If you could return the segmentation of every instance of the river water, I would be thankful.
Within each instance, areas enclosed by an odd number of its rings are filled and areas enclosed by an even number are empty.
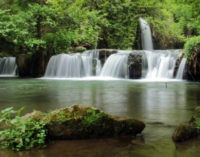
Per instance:
[[[30,151],[20,152],[16,152],[5,150],[0,150],[0,157],[75,157],[130,157],[186,157],[199,157],[200,151],[200,142],[196,141],[192,141],[181,144],[174,144],[171,137],[176,125],[189,120],[195,107],[200,105],[200,84],[182,81],[158,82],[119,80],[109,80],[105,81],[99,80],[54,80],[34,79],[0,78],[0,109],[12,106],[16,109],[21,107],[25,107],[24,113],[31,112],[35,109],[45,112],[60,108],[69,106],[74,104],[78,104],[94,106],[101,109],[106,112],[114,115],[125,116],[141,119],[147,124],[142,134],[136,137],[128,137],[101,139],[83,140],[61,141],[52,142],[44,149],[34,149]]]

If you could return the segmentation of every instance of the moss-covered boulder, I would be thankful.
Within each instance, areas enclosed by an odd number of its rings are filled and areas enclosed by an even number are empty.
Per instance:
[[[52,139],[79,139],[96,138],[103,137],[124,136],[129,135],[134,136],[142,132],[145,127],[145,125],[142,121],[130,118],[123,118],[109,115],[98,109],[91,107],[86,107],[78,105],[75,105],[70,107],[56,110],[46,114],[39,112],[34,112],[23,117],[27,120],[31,118],[38,121],[42,120],[47,122],[48,137]]]
[[[198,130],[195,126],[194,124],[182,124],[180,125],[176,128],[174,133],[173,136],[173,140],[176,142],[181,142],[194,138],[198,136]]]
[[[193,115],[189,121],[183,124],[181,124],[178,126],[176,128],[174,132],[172,137],[175,142],[181,142],[189,140],[199,136],[200,134],[200,107],[196,107],[195,111],[194,109],[194,113]]]

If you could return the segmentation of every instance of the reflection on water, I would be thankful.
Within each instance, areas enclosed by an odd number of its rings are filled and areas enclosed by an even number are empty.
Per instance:
[[[47,111],[76,104],[91,105],[98,107],[109,113],[124,116],[135,117],[147,122],[147,126],[144,131],[141,137],[133,138],[128,137],[128,138],[89,140],[73,141],[61,141],[50,144],[45,150],[35,150],[24,152],[16,153],[4,150],[0,151],[0,156],[11,157],[19,157],[23,156],[28,157],[48,157],[55,156],[59,157],[68,156],[81,156],[85,157],[102,156],[117,156],[122,157],[126,156],[147,157],[172,157],[194,157],[200,154],[199,143],[192,142],[188,145],[184,144],[175,146],[171,139],[172,134],[176,125],[189,119],[193,109],[200,103],[200,84],[196,83],[180,82],[167,82],[167,86],[165,82],[140,82],[115,80],[111,81],[74,81],[64,80],[60,81],[56,80],[19,79],[4,79],[0,79],[0,109],[10,106],[17,108],[25,106],[25,112],[30,112],[34,109],[38,110]],[[183,150],[182,148],[188,148]]]

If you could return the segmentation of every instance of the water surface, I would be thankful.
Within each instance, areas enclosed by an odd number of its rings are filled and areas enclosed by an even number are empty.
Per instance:
[[[172,142],[171,137],[175,127],[178,124],[186,121],[190,118],[195,107],[200,104],[200,83],[180,82],[181,81],[161,82],[127,81],[128,80],[110,80],[106,81],[96,80],[52,80],[30,79],[0,78],[0,109],[12,106],[16,108],[25,107],[24,113],[30,112],[35,109],[47,112],[58,108],[65,107],[75,104],[80,104],[94,106],[114,115],[134,117],[142,120],[146,122],[147,126],[141,136],[135,137],[130,137],[103,139],[64,141],[59,141],[52,143],[46,148],[42,150],[34,149],[30,151],[22,152],[18,153],[10,151],[0,150],[0,156],[11,157],[25,156],[26,157],[58,157],[71,156],[82,157],[111,156],[123,157],[127,156],[146,157],[195,157],[199,156],[200,150],[200,145],[198,142],[194,141],[187,143],[176,145]]]

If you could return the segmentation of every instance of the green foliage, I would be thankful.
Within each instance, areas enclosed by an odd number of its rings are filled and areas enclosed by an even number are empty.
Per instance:
[[[175,16],[175,20],[180,28],[181,28],[183,35],[191,37],[191,36],[200,35],[200,5],[199,0],[175,0],[174,10],[173,11]]]
[[[64,52],[68,50],[69,50],[70,47],[73,39],[73,34],[69,33],[71,32],[66,32],[61,30],[55,33],[46,33],[48,34],[44,35],[43,40],[46,41],[46,47],[47,51],[51,52],[51,51],[55,53]]]
[[[197,120],[196,123],[196,128],[200,130],[200,120]]]
[[[101,120],[105,117],[105,114],[103,112],[92,110],[94,109],[88,109],[86,115],[84,116],[82,121],[83,125],[87,127],[87,126],[89,127],[93,125],[98,125]]]
[[[184,47],[185,51],[185,53],[188,59],[190,59],[192,55],[192,54],[199,53],[200,51],[200,36],[194,36],[196,37],[189,38],[186,43]]]
[[[31,119],[25,121],[20,115],[22,109],[21,109],[17,111],[13,110],[13,108],[9,108],[2,110],[0,114],[0,122],[5,125],[5,129],[1,130],[0,133],[0,146],[7,149],[11,149],[17,151],[24,150],[28,150],[34,147],[41,147],[45,146],[47,132],[46,127],[45,129],[46,123],[43,121],[38,121],[40,122]]]
[[[180,41],[184,42],[187,37],[198,36],[200,35],[200,5],[199,0],[114,0],[110,1],[106,0],[31,0],[1,0],[0,5],[0,37],[14,47],[13,50],[16,53],[25,53],[29,52],[33,53],[38,52],[42,49],[47,52],[52,53],[57,53],[68,52],[76,47],[85,47],[91,49],[96,47],[101,48],[132,49],[134,48],[134,43],[137,37],[137,33],[139,24],[139,17],[145,18],[151,25],[154,31],[160,35],[161,41],[166,42],[172,40],[172,42]]]

